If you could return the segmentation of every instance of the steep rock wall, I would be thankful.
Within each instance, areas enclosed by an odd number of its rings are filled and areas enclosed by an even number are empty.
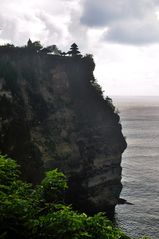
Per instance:
[[[0,141],[0,149],[3,154],[7,154],[11,157],[17,159],[21,165],[24,177],[29,181],[36,183],[42,176],[44,169],[59,168],[68,176],[69,180],[70,188],[66,198],[70,202],[77,208],[89,212],[95,212],[100,210],[111,211],[117,203],[122,188],[121,181],[121,155],[126,147],[126,143],[121,131],[121,127],[118,114],[114,112],[114,107],[111,103],[110,99],[104,100],[101,94],[99,87],[95,82],[93,75],[94,65],[93,60],[89,57],[80,58],[76,57],[65,57],[46,55],[41,55],[21,51],[15,52],[4,53],[0,55],[0,130],[1,134]]]

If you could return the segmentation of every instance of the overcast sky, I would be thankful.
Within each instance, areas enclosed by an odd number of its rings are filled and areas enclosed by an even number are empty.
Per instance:
[[[101,84],[106,95],[159,95],[159,0],[0,0],[0,44],[8,42],[18,45],[25,45],[28,39],[36,40],[40,40],[43,45],[56,44],[62,51],[67,51],[70,45],[75,41],[78,45],[80,50],[83,54],[88,53],[93,53],[96,65],[95,76],[99,83]]]

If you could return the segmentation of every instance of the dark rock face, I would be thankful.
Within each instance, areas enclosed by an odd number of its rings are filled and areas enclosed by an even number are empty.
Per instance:
[[[122,153],[126,147],[126,143],[121,131],[121,127],[118,114],[114,112],[114,107],[111,103],[110,99],[104,100],[98,86],[94,81],[93,73],[94,67],[93,60],[89,57],[80,58],[76,57],[64,57],[47,55],[29,54],[21,52],[19,53],[4,53],[0,55],[0,149],[3,154],[7,154],[11,157],[17,159],[21,166],[25,179],[34,183],[38,182],[42,176],[43,171],[54,168],[59,168],[68,176],[70,187],[67,197],[68,203],[72,202],[75,208],[89,212],[104,211],[108,211],[113,209],[117,203],[122,188],[121,181],[121,157]]]

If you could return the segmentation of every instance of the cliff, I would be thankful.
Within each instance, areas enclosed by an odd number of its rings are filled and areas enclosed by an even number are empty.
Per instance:
[[[0,149],[1,153],[6,154],[13,158],[17,159],[22,168],[24,178],[28,181],[36,183],[42,178],[43,171],[54,168],[60,168],[69,178],[70,189],[66,197],[67,201],[72,203],[77,208],[88,212],[105,211],[112,210],[117,203],[122,188],[121,181],[121,155],[126,147],[126,143],[121,131],[121,127],[118,114],[114,112],[114,107],[109,98],[103,99],[99,86],[97,85],[93,76],[94,63],[91,57],[65,57],[33,53],[21,50],[17,51],[0,52]]]

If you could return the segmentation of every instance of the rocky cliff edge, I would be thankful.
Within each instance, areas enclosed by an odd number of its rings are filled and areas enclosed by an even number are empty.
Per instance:
[[[66,196],[66,200],[74,205],[75,208],[88,212],[105,211],[109,212],[113,210],[118,200],[122,188],[121,179],[121,157],[123,152],[126,147],[126,143],[121,131],[121,126],[119,116],[117,114],[110,98],[104,99],[100,88],[94,79],[93,72],[95,66],[91,56],[82,57],[65,57],[49,55],[21,52],[9,52],[0,54],[0,149],[1,153],[6,154],[13,158],[17,159],[22,168],[24,178],[36,184],[42,176],[44,171],[53,168],[59,168],[68,176],[70,189]]]

